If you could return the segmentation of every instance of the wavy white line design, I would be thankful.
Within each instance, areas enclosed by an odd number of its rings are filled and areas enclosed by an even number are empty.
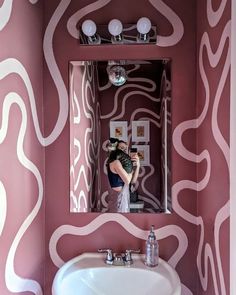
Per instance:
[[[207,55],[212,68],[217,66],[222,57],[222,53],[226,43],[226,40],[230,38],[230,20],[226,25],[222,34],[218,48],[215,54],[212,51],[208,34],[205,32],[202,37],[199,54],[199,63],[200,73],[205,90],[206,96],[205,104],[202,112],[196,120],[191,120],[184,122],[177,126],[173,134],[173,140],[176,151],[184,158],[195,163],[199,163],[205,159],[207,162],[207,169],[204,177],[201,182],[197,183],[192,181],[184,180],[175,184],[173,187],[173,206],[175,209],[176,213],[189,222],[200,226],[200,237],[197,258],[197,264],[201,283],[205,292],[208,286],[208,263],[211,266],[212,276],[215,292],[215,294],[226,294],[226,290],[225,286],[219,246],[220,246],[220,236],[219,232],[222,224],[229,216],[229,202],[226,203],[217,213],[214,224],[214,242],[216,253],[217,269],[216,267],[212,250],[210,245],[206,243],[205,248],[203,247],[204,241],[204,219],[200,216],[196,217],[182,208],[178,201],[177,197],[181,190],[188,188],[196,191],[200,191],[206,187],[209,181],[211,169],[211,162],[209,153],[207,150],[203,151],[200,155],[196,155],[185,148],[182,142],[182,136],[185,131],[194,128],[198,128],[202,123],[206,116],[209,107],[210,89],[207,75],[204,68],[203,57],[203,52],[204,46],[207,50]],[[225,158],[227,165],[229,169],[229,148],[219,128],[217,119],[219,103],[226,80],[229,73],[230,61],[230,46],[229,46],[223,70],[220,79],[214,100],[212,114],[212,127],[213,135]],[[219,291],[216,272],[218,271],[219,275],[220,283],[220,291]],[[203,272],[201,258],[204,255],[204,274]]]
[[[81,119],[80,109],[79,105],[78,98],[75,92],[74,93],[72,103],[74,117],[73,115],[73,123],[75,124],[79,124]],[[74,102],[76,107],[76,111],[73,103]]]
[[[53,48],[53,36],[59,21],[65,12],[71,1],[72,0],[62,0],[59,4],[49,22],[46,29],[43,42],[43,48],[46,64],[47,62],[48,69],[54,82],[58,92],[59,104],[59,112],[57,120],[53,130],[49,136],[45,138],[43,143],[40,141],[41,143],[47,146],[53,143],[58,137],[62,131],[66,123],[68,115],[68,93],[55,59]]]
[[[79,39],[79,30],[77,29],[77,25],[81,19],[82,18],[86,15],[94,11],[96,11],[107,5],[112,0],[97,0],[99,1],[94,1],[94,2],[86,6],[78,11],[71,17],[69,19],[67,23],[67,28],[70,35],[76,39]]]
[[[12,8],[13,0],[4,0],[2,6],[0,8],[0,31],[4,29],[4,28],[7,24],[9,22],[12,11]],[[34,4],[38,2],[38,0],[28,0],[33,4]]]
[[[7,211],[7,200],[6,191],[4,186],[2,182],[0,181],[0,212],[0,237],[3,231],[6,219]]]
[[[112,213],[100,215],[88,224],[82,227],[78,227],[70,225],[63,225],[56,229],[52,235],[49,244],[49,248],[50,256],[55,266],[60,267],[64,264],[64,262],[57,252],[57,244],[60,238],[61,238],[66,234],[83,236],[88,235],[99,229],[103,225],[108,222],[116,222],[126,230],[132,235],[142,240],[146,240],[149,231],[141,229],[134,224],[127,218],[120,214]],[[178,242],[178,247],[174,253],[170,258],[168,262],[174,267],[175,267],[183,256],[187,249],[188,242],[187,237],[184,231],[179,227],[175,225],[168,225],[156,230],[155,230],[158,240],[166,238],[172,235],[177,238]]]
[[[14,58],[9,58],[0,62],[0,80],[4,79],[4,78],[13,73],[15,73],[19,75],[23,81],[27,90],[29,97],[31,107],[32,117],[37,137],[42,146],[46,146],[50,144],[58,137],[64,126],[67,118],[68,112],[68,97],[66,88],[64,87],[64,89],[66,93],[66,98],[60,95],[61,100],[67,103],[60,103],[60,113],[58,117],[58,123],[55,127],[51,134],[46,138],[44,138],[40,129],[36,106],[35,99],[34,91],[28,74],[25,68],[20,61]],[[60,89],[63,88],[63,86],[60,86]],[[60,82],[58,79],[58,83]]]
[[[173,29],[173,33],[169,36],[163,36],[157,35],[157,45],[163,47],[168,47],[176,45],[181,39],[183,37],[184,31],[184,27],[183,23],[178,15],[167,5],[162,1],[160,0],[149,0],[149,1],[153,6],[156,9],[164,16],[166,17],[171,24]]]
[[[17,93],[12,92],[7,94],[5,98],[3,103],[2,114],[2,124],[0,130],[0,144],[3,142],[7,134],[8,124],[10,109],[13,104],[17,104],[21,111],[22,115],[22,121],[20,127],[17,143],[17,156],[22,166],[29,170],[35,177],[37,181],[39,191],[37,203],[31,212],[24,221],[18,231],[15,237],[9,250],[6,262],[5,273],[5,280],[7,288],[12,292],[25,292],[29,291],[37,295],[43,295],[42,289],[38,282],[34,280],[22,278],[15,273],[14,262],[15,255],[19,244],[23,236],[30,226],[37,215],[40,209],[42,201],[43,195],[43,185],[41,176],[39,171],[35,165],[25,155],[23,147],[27,124],[27,114],[25,106],[23,101]]]
[[[223,70],[220,79],[214,100],[212,112],[212,125],[213,135],[224,156],[229,170],[229,148],[228,144],[225,140],[219,128],[217,118],[219,102],[222,95],[223,89],[225,85],[228,74],[229,76],[230,62],[230,41],[229,44],[227,54]],[[229,200],[218,212],[214,223],[215,227],[214,232],[216,255],[218,269],[220,280],[220,294],[226,295],[226,291],[220,253],[220,244],[219,231],[222,224],[229,216]],[[209,39],[207,34],[204,34],[202,38],[202,44],[206,45],[207,53],[211,67],[216,67],[221,59],[223,50],[225,46],[227,39],[231,40],[230,39],[231,29],[231,22],[229,21],[225,26],[220,41],[218,48],[215,54],[213,53],[211,48]],[[205,281],[202,272],[200,274],[200,278],[204,288],[207,289],[207,276]],[[215,289],[217,295],[219,293],[218,288],[215,282]],[[198,264],[200,270],[201,270],[200,265],[201,265],[200,260]],[[212,275],[216,276],[215,274]]]
[[[102,120],[110,118],[112,118],[114,119],[113,120],[120,118],[124,114],[124,110],[125,100],[133,93],[134,94],[139,94],[144,95],[150,99],[154,101],[155,101],[159,100],[157,98],[147,94],[147,93],[143,92],[146,91],[151,92],[155,91],[156,87],[152,81],[151,82],[152,87],[146,87],[141,85],[128,83],[122,86],[116,91],[114,98],[114,104],[113,109],[110,113],[106,114],[101,114],[101,118]],[[144,91],[137,91],[134,93],[133,91],[126,94],[124,102],[123,100],[122,102],[122,113],[117,117],[115,117],[115,119],[113,117],[115,113],[116,113],[119,106],[118,99],[122,91],[129,88],[140,89]]]
[[[10,18],[10,17],[12,10],[12,4],[13,0],[5,0],[0,8],[0,31],[3,30],[3,29],[7,24]]]
[[[170,246],[173,254],[168,261],[175,268],[186,254],[189,243],[185,231],[190,228],[199,229],[199,238],[197,249],[196,266],[198,270],[201,285],[205,293],[209,293],[209,281],[212,281],[215,295],[226,295],[226,289],[222,263],[222,255],[220,245],[222,226],[229,216],[229,201],[221,205],[214,217],[212,239],[212,244],[206,242],[206,221],[208,217],[191,213],[181,205],[181,191],[188,189],[200,194],[210,185],[210,179],[213,173],[213,166],[210,152],[206,149],[194,153],[185,146],[183,140],[188,131],[200,130],[206,119],[211,119],[211,131],[216,147],[222,154],[225,160],[225,164],[229,169],[229,148],[225,135],[221,129],[220,110],[223,91],[226,85],[230,69],[230,22],[223,24],[223,17],[228,1],[224,0],[219,1],[218,7],[214,12],[212,0],[207,0],[203,6],[206,10],[207,20],[210,27],[202,36],[199,51],[199,67],[201,82],[205,91],[203,108],[197,118],[183,122],[176,127],[173,134],[173,142],[175,150],[182,158],[197,166],[204,163],[206,170],[201,179],[193,180],[183,179],[174,184],[172,191],[174,214],[178,215],[173,222],[178,222],[178,216],[187,222],[182,228],[176,225],[164,226],[155,231],[159,240],[174,236],[178,243],[176,248]],[[47,26],[43,43],[43,48],[46,62],[58,95],[59,112],[53,130],[46,138],[41,131],[36,104],[37,96],[32,86],[28,72],[19,59],[10,57],[0,62],[0,79],[3,84],[11,74],[15,75],[23,81],[23,85],[29,98],[30,107],[27,111],[23,100],[13,89],[4,98],[2,106],[2,113],[0,131],[0,144],[5,144],[4,140],[8,135],[8,128],[11,118],[11,108],[14,104],[19,108],[22,118],[20,123],[16,149],[17,156],[23,168],[28,170],[35,177],[38,187],[38,197],[35,205],[16,233],[6,258],[5,279],[8,290],[15,293],[30,292],[37,295],[43,295],[42,288],[38,282],[29,278],[20,277],[16,272],[16,257],[19,244],[32,225],[41,207],[43,194],[43,187],[42,178],[37,167],[27,156],[23,148],[26,130],[29,123],[27,116],[31,114],[38,142],[45,147],[52,145],[63,131],[68,117],[68,93],[58,65],[56,60],[58,48],[53,48],[54,35],[61,20],[67,22],[67,29],[72,38],[79,39],[79,33],[77,27],[82,18],[93,12],[100,12],[107,4],[112,4],[112,0],[96,0],[80,9],[67,19],[66,12],[72,0],[60,0]],[[83,117],[88,119],[89,125],[87,129],[83,131],[83,140],[75,136],[73,144],[74,156],[70,169],[70,174],[74,182],[74,189],[80,192],[75,195],[72,189],[70,195],[72,207],[71,211],[78,212],[85,211],[88,206],[88,202],[92,202],[88,197],[94,173],[98,175],[103,163],[99,163],[95,168],[94,161],[100,157],[97,149],[101,139],[95,137],[95,128],[100,128],[100,122],[96,122],[100,106],[96,104],[94,92],[94,74],[91,64],[85,70],[84,76],[82,102],[75,90],[72,102],[75,115],[73,123],[79,125]],[[80,227],[65,224],[55,229],[51,237],[49,245],[50,255],[54,264],[59,268],[64,262],[61,257],[64,253],[57,249],[58,243],[65,235],[85,236],[93,233],[109,222],[115,222],[137,239],[145,240],[149,232],[138,227],[126,217],[120,214],[105,214],[97,216],[87,225]],[[184,26],[182,21],[175,11],[161,0],[149,0],[150,4],[167,19],[174,31],[168,36],[158,35],[157,46],[164,47],[172,47],[180,42],[184,33]],[[133,69],[128,71],[129,79],[129,86],[133,85],[133,94],[143,95],[148,100],[156,99],[149,93],[155,90],[156,84],[142,78],[142,88],[137,86],[138,78],[130,78],[139,66],[135,65]],[[107,114],[102,114],[104,120],[121,118],[129,97],[126,93],[127,88],[123,86],[114,101],[114,108]],[[8,230],[6,221],[8,212],[7,193],[9,188],[0,180],[0,237]],[[9,26],[14,11],[13,0],[3,0],[0,9],[0,32]],[[143,118],[147,118],[158,127],[160,126],[160,116],[142,107],[131,112],[132,121],[142,113]],[[210,38],[212,29],[216,29],[224,27],[216,52],[213,52]],[[221,61],[223,65],[223,69],[216,87],[212,89],[210,79],[211,69],[215,71]],[[108,192],[102,192],[101,183],[97,183],[102,204],[106,209]],[[149,174],[143,167],[140,176],[148,178],[154,173],[152,168]],[[182,295],[194,294],[183,284],[182,289]],[[80,162],[83,149],[88,150],[82,165]],[[109,81],[106,85],[100,87],[100,91],[108,90],[111,86]],[[150,194],[144,180],[140,182],[143,190]],[[118,96],[124,96],[123,105],[119,105]],[[39,0],[27,0],[32,4],[36,4]],[[210,70],[206,66],[209,60]],[[155,200],[151,197],[151,201],[156,204]],[[105,148],[105,141],[101,145]]]
[[[86,63],[86,65],[79,70],[77,75],[79,75],[81,79],[81,89],[76,94],[75,91],[74,86],[78,78],[72,69],[70,79],[70,85],[71,89],[70,93],[74,93],[71,102],[71,123],[74,124],[71,128],[71,138],[74,139],[74,143],[71,142],[71,148],[72,152],[70,173],[72,177],[70,182],[71,184],[71,198],[72,202],[71,207],[73,212],[84,212],[85,210],[83,206],[87,205],[86,210],[88,211],[94,203],[92,187],[94,184],[95,175],[97,175],[96,169],[99,156],[99,137],[96,133],[96,131],[99,127],[98,121],[99,113],[99,105],[95,96],[94,73],[95,69],[92,63]],[[78,150],[78,154],[75,150],[75,146]],[[99,189],[99,182],[96,187]],[[83,157],[80,156],[82,152]],[[83,198],[79,196],[82,194]],[[75,206],[73,209],[73,203]]]
[[[31,82],[28,74],[25,68],[20,61],[14,58],[9,58],[0,62],[0,80],[1,80],[7,77],[8,75],[13,74],[17,74],[23,81],[27,90],[29,97],[31,107],[32,117],[37,137],[39,141],[42,145],[46,145],[40,129],[35,100],[34,90],[33,90]]]
[[[207,19],[211,27],[215,27],[219,22],[221,19],[225,9],[226,3],[227,5],[227,0],[221,0],[219,7],[216,11],[213,10],[212,5],[212,0],[207,0]]]

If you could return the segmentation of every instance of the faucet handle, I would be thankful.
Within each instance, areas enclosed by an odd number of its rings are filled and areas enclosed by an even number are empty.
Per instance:
[[[125,262],[131,264],[133,263],[132,256],[131,254],[134,253],[140,253],[140,249],[136,250],[128,249],[130,250],[126,250],[125,253]]]
[[[111,249],[98,249],[98,252],[101,253],[107,253],[105,261],[107,264],[112,264],[113,260],[114,260],[113,253]]]

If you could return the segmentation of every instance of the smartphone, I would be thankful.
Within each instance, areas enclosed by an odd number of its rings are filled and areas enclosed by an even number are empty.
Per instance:
[[[130,148],[130,153],[137,153],[137,148]]]

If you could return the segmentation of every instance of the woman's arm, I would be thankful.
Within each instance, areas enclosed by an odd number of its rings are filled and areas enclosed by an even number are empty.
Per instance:
[[[132,180],[133,172],[131,173],[127,173],[122,166],[120,161],[118,160],[116,160],[114,161],[109,164],[110,166],[111,171],[114,173],[116,173],[120,176],[124,183],[128,185],[131,181]]]
[[[140,160],[138,155],[136,154],[132,156],[131,159],[134,165],[135,162],[134,168],[135,167],[136,167],[134,171],[133,176],[131,182],[132,184],[136,183],[137,180],[139,175],[140,165]]]

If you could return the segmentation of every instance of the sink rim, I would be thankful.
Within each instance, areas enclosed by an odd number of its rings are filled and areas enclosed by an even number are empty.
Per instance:
[[[178,275],[175,269],[171,266],[165,261],[159,257],[159,262],[158,266],[153,267],[149,267],[144,264],[144,260],[145,256],[144,254],[133,254],[132,256],[134,263],[130,265],[118,266],[111,265],[107,265],[104,260],[105,256],[104,253],[100,253],[86,252],[71,259],[64,264],[57,272],[54,278],[52,286],[52,294],[56,294],[59,290],[59,283],[66,279],[69,274],[79,270],[92,269],[98,269],[100,268],[105,269],[109,269],[109,271],[120,269],[129,270],[135,269],[139,269],[145,271],[150,271],[156,273],[156,271],[159,275],[168,280],[173,290],[173,294],[181,294],[180,289],[181,291],[181,283]]]

